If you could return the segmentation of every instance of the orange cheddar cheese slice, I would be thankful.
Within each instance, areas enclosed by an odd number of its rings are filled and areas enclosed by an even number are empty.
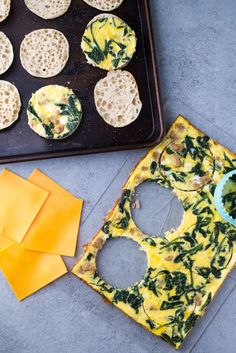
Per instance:
[[[50,192],[58,194],[61,194],[75,198],[77,198],[74,196],[60,185],[46,175],[40,170],[37,168],[36,168],[29,177],[28,180],[38,186],[42,188],[44,188],[50,190]]]
[[[22,248],[31,250],[67,256],[74,256],[75,254],[83,202],[82,200],[76,198],[40,171],[37,168],[28,179],[31,182],[49,192],[49,196],[41,209],[27,233],[22,243]]]
[[[67,270],[62,258],[58,255],[47,254],[23,249],[16,242],[8,247],[0,251],[0,267],[10,286],[19,300],[22,300],[50,283],[65,274]]]
[[[4,169],[0,176],[0,234],[20,243],[23,239],[35,218],[48,196],[48,192],[13,173],[5,169]]]
[[[14,241],[7,237],[2,235],[0,235],[0,250],[14,243]]]

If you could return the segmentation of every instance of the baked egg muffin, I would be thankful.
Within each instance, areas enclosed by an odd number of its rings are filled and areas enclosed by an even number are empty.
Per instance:
[[[40,136],[47,139],[63,139],[71,135],[77,129],[81,122],[82,114],[81,104],[78,98],[72,90],[66,87],[55,85],[50,85],[41,88],[33,94],[28,104],[27,112],[28,116],[28,123],[31,129]]]
[[[102,14],[95,17],[87,26],[82,39],[81,47],[87,59],[88,63],[108,71],[121,68],[127,65],[132,58],[136,50],[136,45],[137,41],[135,33],[125,22],[118,17],[110,14]]]

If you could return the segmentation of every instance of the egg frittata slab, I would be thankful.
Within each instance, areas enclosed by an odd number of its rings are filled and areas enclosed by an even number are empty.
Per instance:
[[[144,159],[140,162],[132,173],[124,187],[120,198],[113,209],[108,215],[102,228],[85,248],[85,253],[73,269],[72,272],[138,323],[178,349],[188,333],[203,314],[228,274],[234,268],[236,257],[236,228],[225,222],[217,213],[214,203],[214,191],[217,184],[224,174],[236,168],[236,155],[214,141],[194,127],[183,117],[179,116],[170,129],[163,142],[151,150]],[[133,220],[131,214],[132,195],[136,187],[146,181],[151,181],[162,187],[171,188],[182,203],[184,210],[184,216],[181,224],[177,230],[168,232],[162,238],[156,229],[156,237],[152,237],[139,230]],[[132,287],[125,289],[116,288],[105,282],[99,275],[96,269],[96,257],[99,251],[109,238],[125,237],[136,241],[146,254],[148,262],[148,269],[141,281]]]

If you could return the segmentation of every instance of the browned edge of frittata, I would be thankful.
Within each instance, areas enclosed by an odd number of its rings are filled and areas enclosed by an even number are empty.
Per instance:
[[[84,245],[83,246],[84,253],[80,257],[74,264],[72,270],[71,268],[71,272],[78,278],[92,289],[102,297],[104,301],[115,306],[113,302],[109,299],[104,296],[99,290],[91,286],[83,279],[78,277],[73,270],[84,256],[89,250],[92,246],[96,239],[100,234],[102,226],[98,231],[93,237],[90,242]],[[152,149],[156,149],[153,146],[135,166],[130,173],[121,189],[121,192],[113,207],[104,218],[104,223],[112,215],[115,209],[119,202],[124,191],[125,186],[132,175],[139,166],[148,155]],[[176,124],[179,119],[185,120],[188,126],[195,128],[197,132],[205,134],[206,133],[199,129],[194,125],[188,121],[188,119],[181,115],[178,115],[169,128],[164,138],[156,147],[167,137],[171,130],[174,124]],[[121,308],[116,307],[127,316],[134,322],[139,325],[145,328],[149,332],[153,334],[153,331],[148,327],[134,320],[132,316],[127,313]],[[216,139],[210,138],[214,144],[218,144],[224,148],[226,152],[236,157],[236,153],[231,151],[231,150],[220,143]],[[212,301],[219,291],[225,281],[226,277],[222,283],[217,290],[212,298]],[[172,345],[173,348],[177,350],[183,346],[184,342],[177,347]],[[234,265],[227,275],[227,276],[236,268],[236,264]],[[207,310],[209,305],[208,305],[202,313],[200,318],[204,315]],[[186,334],[186,338],[192,330],[192,329]],[[156,336],[160,338],[162,337]]]

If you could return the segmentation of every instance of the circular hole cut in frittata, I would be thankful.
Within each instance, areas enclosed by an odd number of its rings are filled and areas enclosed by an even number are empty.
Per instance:
[[[135,242],[126,238],[117,238],[108,240],[103,247],[99,252],[96,260],[97,270],[100,277],[105,281],[114,287],[124,289],[132,286],[139,282],[145,274],[147,270],[147,261],[146,254],[140,250],[140,246]]]
[[[164,236],[165,233],[179,227],[183,217],[183,206],[171,189],[168,189],[161,187],[155,183],[151,182],[144,182],[135,189],[131,205],[131,209],[132,217],[137,227],[144,233],[153,237]]]
[[[225,210],[230,217],[234,220],[236,220],[236,171],[226,182],[224,186],[223,191],[222,199]]]
[[[137,41],[135,33],[123,20],[116,16],[111,14],[102,14],[97,16],[92,20],[91,20],[87,26],[82,39],[81,47],[87,59],[88,63],[108,71],[125,67],[131,60],[136,50],[136,45]]]
[[[170,136],[171,140],[169,144],[164,148],[161,154],[159,163],[161,174],[170,185],[172,187],[184,191],[190,191],[188,192],[199,190],[204,186],[211,183],[215,170],[215,160],[213,156],[208,142],[210,137],[206,136],[193,136],[186,134],[185,128],[182,124],[178,124],[176,131],[173,131]]]
[[[33,94],[28,104],[27,112],[28,116],[28,123],[31,129],[40,136],[47,139],[63,139],[71,135],[79,126],[82,118],[82,110],[80,101],[73,91],[69,88],[57,85],[50,85],[41,88]]]

